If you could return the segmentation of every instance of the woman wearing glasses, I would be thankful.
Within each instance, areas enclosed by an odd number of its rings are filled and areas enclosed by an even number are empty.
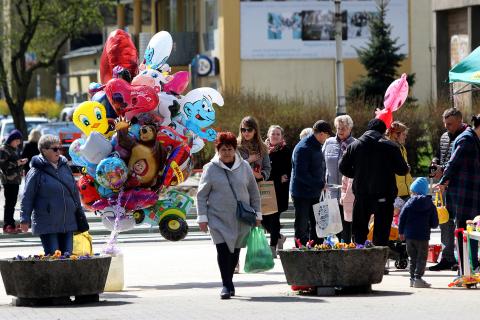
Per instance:
[[[23,232],[27,232],[30,224],[34,235],[39,235],[46,255],[54,254],[57,249],[63,253],[67,252],[71,253],[73,248],[73,232],[77,230],[75,211],[80,203],[80,198],[73,175],[67,164],[67,159],[60,155],[61,145],[58,137],[48,134],[42,136],[37,144],[41,155],[34,156],[31,161],[31,168],[26,178],[24,193],[21,204],[21,227]]]
[[[348,182],[342,184],[342,175],[339,170],[339,163],[348,146],[356,140],[350,135],[353,128],[353,119],[348,115],[342,115],[335,118],[334,123],[336,130],[336,136],[328,138],[323,146],[323,151],[325,159],[326,167],[327,184],[337,185],[329,190],[332,198],[337,198],[340,204],[339,206],[341,214],[343,230],[339,236],[341,240],[346,243],[351,243],[351,231],[352,211],[351,206],[347,206],[347,210],[345,213],[344,209],[343,202],[340,203],[342,196],[341,192],[343,191],[344,194],[343,199],[348,191]],[[344,190],[339,187],[341,185],[345,185]]]
[[[270,176],[271,166],[267,147],[262,141],[257,121],[251,115],[243,118],[240,124],[240,129],[238,141],[238,150],[243,159],[247,160],[251,167],[254,175],[257,181],[267,180]]]

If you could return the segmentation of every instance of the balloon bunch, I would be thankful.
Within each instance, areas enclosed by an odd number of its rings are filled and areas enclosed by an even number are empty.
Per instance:
[[[182,96],[189,83],[189,73],[184,71],[170,74],[171,70],[167,63],[173,44],[171,35],[163,30],[152,37],[145,52],[143,63],[139,65],[137,51],[128,33],[118,29],[110,34],[105,44],[101,59],[100,76],[102,83],[91,83],[89,87],[90,101],[83,102],[74,110],[73,123],[83,131],[84,137],[77,139],[71,144],[69,152],[74,164],[84,167],[84,174],[77,183],[84,207],[101,212],[105,227],[118,232],[127,230],[139,223],[145,222],[162,226],[161,220],[170,221],[159,230],[168,240],[179,240],[185,238],[188,227],[185,221],[185,215],[193,202],[189,196],[166,191],[168,187],[177,185],[187,179],[192,169],[192,154],[204,148],[204,140],[213,141],[216,137],[216,131],[211,127],[216,118],[214,105],[223,106],[224,101],[219,92],[210,88],[197,88]],[[140,220],[138,216],[147,212],[151,218]],[[182,210],[178,211],[171,210],[173,205]],[[168,198],[159,200],[161,194]]]

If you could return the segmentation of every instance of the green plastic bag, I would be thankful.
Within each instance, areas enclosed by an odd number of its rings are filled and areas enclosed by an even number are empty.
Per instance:
[[[274,261],[272,255],[272,253],[264,233],[263,229],[256,227],[251,229],[247,241],[247,250],[244,269],[245,273],[254,273],[263,272],[272,269],[274,266]]]

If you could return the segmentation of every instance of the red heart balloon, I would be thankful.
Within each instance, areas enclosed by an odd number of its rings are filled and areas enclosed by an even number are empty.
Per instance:
[[[148,86],[142,85],[135,86],[130,84],[121,78],[110,79],[105,88],[105,92],[110,103],[118,115],[130,118],[137,114],[151,111],[159,104],[159,98],[154,89]]]
[[[134,44],[129,34],[121,29],[118,29],[110,33],[104,46],[101,58],[100,67],[100,79],[103,84],[107,83],[112,78],[113,68],[116,66],[120,66],[126,69],[128,69],[132,78],[138,73],[138,54]]]

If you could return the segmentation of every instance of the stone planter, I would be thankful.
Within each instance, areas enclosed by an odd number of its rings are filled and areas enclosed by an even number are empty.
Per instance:
[[[103,292],[111,260],[110,255],[81,260],[41,260],[35,261],[6,259],[0,260],[0,270],[7,294],[18,298],[13,300],[13,305],[49,305],[66,304],[71,303],[70,297],[75,295],[75,303],[81,303],[94,302],[99,301],[99,293]]]
[[[279,253],[288,284],[291,285],[304,286],[327,287],[333,288],[338,287],[361,287],[368,291],[372,284],[381,283],[389,251],[389,247],[374,247],[363,249],[331,250],[320,251],[314,250],[305,251],[295,250],[280,250]]]

